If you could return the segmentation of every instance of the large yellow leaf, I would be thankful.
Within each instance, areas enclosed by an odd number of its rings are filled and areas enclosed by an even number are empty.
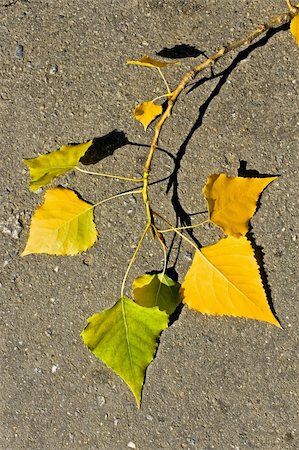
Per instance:
[[[148,101],[137,105],[135,108],[134,112],[134,116],[137,120],[143,124],[145,130],[146,130],[149,124],[158,116],[162,113],[163,109],[161,105],[157,104],[152,101]]]
[[[237,237],[244,235],[248,232],[248,227],[249,221],[254,214],[259,196],[268,184],[278,177],[256,178],[230,177],[225,174],[215,174],[208,176],[203,192],[208,203],[209,215],[210,220],[218,226],[222,228],[225,234]]]
[[[299,15],[296,15],[292,20],[290,26],[290,30],[294,38],[297,45],[299,45]],[[297,7],[299,6],[298,4]]]
[[[153,68],[160,68],[165,67],[169,65],[176,64],[180,64],[179,60],[174,62],[173,61],[169,62],[170,61],[161,61],[150,57],[146,55],[139,60],[128,60],[127,63],[128,64],[136,65]]]
[[[81,144],[63,146],[59,149],[44,155],[30,159],[25,159],[24,162],[29,168],[30,172],[30,190],[35,191],[49,183],[56,177],[65,173],[73,169],[77,166],[80,159],[92,144],[92,140]]]
[[[157,307],[149,308],[140,306],[127,297],[123,297],[111,308],[95,314],[88,319],[88,323],[81,335],[85,344],[95,356],[102,360],[105,364],[116,372],[127,384],[133,393],[139,408],[140,405],[141,393],[146,369],[154,357],[158,345],[157,341],[161,333],[168,325],[168,315]]]
[[[246,237],[237,238],[227,237],[213,245],[205,247],[200,251],[196,251],[192,264],[182,284],[181,293],[183,300],[189,307],[205,314],[216,315],[225,315],[250,318],[265,321],[280,327],[279,323],[274,316],[268,304],[267,299],[262,283],[258,267],[251,244]]]
[[[32,218],[29,236],[27,244],[21,256],[23,256],[34,253],[45,253],[55,255],[72,255],[80,253],[91,247],[97,239],[97,232],[95,224],[93,220],[93,209],[92,205],[80,199],[73,191],[62,188],[55,188],[45,192],[45,202],[37,208]]]

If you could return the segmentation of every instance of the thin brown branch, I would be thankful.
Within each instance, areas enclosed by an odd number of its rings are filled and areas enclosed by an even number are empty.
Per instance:
[[[296,8],[297,10],[296,6],[293,5],[290,0],[286,0],[287,6],[290,12],[294,14],[295,16],[296,14]]]
[[[268,22],[260,24],[252,31],[242,38],[236,40],[221,48],[185,74],[168,99],[167,107],[155,126],[154,134],[146,162],[144,166],[144,175],[143,198],[146,207],[148,219],[150,222],[152,219],[150,213],[151,209],[149,205],[148,192],[148,179],[151,169],[151,165],[154,154],[157,147],[161,131],[166,121],[170,116],[177,99],[190,82],[201,72],[205,69],[215,64],[222,57],[232,51],[240,48],[244,46],[249,45],[264,33],[271,29],[281,26],[290,22],[294,16],[299,14],[299,8],[295,7],[289,2],[287,1],[289,11],[285,13],[276,16]]]

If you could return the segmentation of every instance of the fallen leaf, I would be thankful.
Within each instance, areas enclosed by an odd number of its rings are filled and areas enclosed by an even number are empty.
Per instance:
[[[148,101],[137,105],[133,113],[135,118],[140,122],[143,124],[145,131],[150,123],[157,117],[162,113],[163,109],[161,105],[157,104],[152,101]]]
[[[127,297],[121,297],[113,307],[104,311],[95,314],[88,319],[88,324],[81,334],[84,343],[94,355],[100,359],[126,382],[135,397],[138,407],[140,406],[141,394],[146,369],[154,357],[158,345],[157,341],[161,333],[168,326],[168,315],[164,312],[160,311],[158,307],[148,308],[140,306]]]
[[[145,274],[135,279],[133,283],[133,294],[135,302],[141,306],[150,307],[158,306],[161,311],[166,311],[168,315],[171,315],[175,310],[181,301],[179,294],[180,285],[165,274],[161,273],[157,274]]]
[[[128,64],[136,65],[153,68],[161,68],[165,67],[169,65],[178,64],[180,64],[180,61],[170,61],[172,62],[166,61],[161,61],[150,57],[146,55],[139,60],[128,60],[127,63]]]
[[[262,283],[257,263],[254,256],[254,252],[249,241],[244,237],[239,238],[227,237],[212,245],[205,247],[200,251],[196,251],[192,264],[182,284],[181,291],[183,302],[191,308],[204,314],[233,316],[249,318],[268,322],[282,328],[274,316],[268,304],[267,299]]]
[[[299,15],[296,15],[291,21],[290,25],[290,29],[291,33],[293,36],[297,45],[299,45]],[[298,4],[297,7],[299,6]]]
[[[209,218],[213,223],[222,228],[225,234],[237,237],[244,235],[248,232],[248,227],[249,221],[255,213],[257,202],[260,195],[267,185],[278,177],[256,178],[230,177],[225,174],[215,174],[209,176],[203,191],[208,204],[209,214]]]
[[[21,256],[23,256],[34,253],[43,253],[55,255],[72,255],[80,253],[91,247],[97,241],[97,232],[93,217],[93,209],[92,205],[82,200],[71,190],[62,188],[55,188],[47,191],[46,190],[44,203],[36,209],[31,221],[29,236],[27,244]]]
[[[73,169],[77,166],[80,159],[92,144],[92,140],[81,144],[63,146],[59,149],[44,155],[30,159],[25,159],[24,162],[29,168],[30,172],[30,190],[35,191],[51,182],[54,178],[67,172]]]

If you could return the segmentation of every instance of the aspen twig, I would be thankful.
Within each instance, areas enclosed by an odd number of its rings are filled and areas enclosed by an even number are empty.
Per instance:
[[[244,37],[234,41],[225,46],[223,46],[209,57],[189,71],[185,74],[177,86],[172,92],[168,99],[167,106],[157,123],[154,130],[154,134],[146,162],[144,166],[143,183],[143,199],[145,206],[149,224],[154,226],[148,195],[148,180],[151,169],[151,165],[154,154],[157,147],[161,131],[166,121],[170,116],[174,106],[178,98],[182,92],[193,79],[201,72],[205,69],[213,65],[222,57],[232,51],[246,45],[249,45],[262,34],[269,30],[288,23],[293,19],[293,17],[299,14],[299,8],[295,7],[287,0],[286,0],[289,11],[285,13],[276,16],[268,22],[260,24],[252,31]]]

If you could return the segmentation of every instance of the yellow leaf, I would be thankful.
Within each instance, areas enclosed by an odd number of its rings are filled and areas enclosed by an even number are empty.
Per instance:
[[[97,232],[95,224],[93,220],[93,209],[92,205],[80,199],[73,191],[62,188],[55,188],[50,190],[46,191],[44,204],[37,208],[32,218],[29,236],[27,244],[21,256],[23,256],[34,253],[45,253],[55,255],[72,255],[80,253],[91,247],[95,242],[97,238]]]
[[[291,20],[290,29],[290,30],[294,38],[297,45],[299,45],[299,15],[297,15]]]
[[[174,62],[163,61],[157,60],[146,55],[139,60],[128,60],[127,63],[128,64],[136,65],[153,68],[160,68],[175,64],[180,64],[179,60]]]
[[[254,252],[249,241],[244,237],[239,238],[227,237],[213,245],[205,247],[200,251],[196,251],[192,264],[182,284],[181,293],[183,300],[189,307],[204,314],[217,315],[224,315],[249,318],[268,322],[282,328],[274,316],[268,304],[267,299],[262,283],[257,263],[254,256]]]
[[[137,120],[143,124],[145,131],[150,123],[157,117],[161,114],[163,110],[162,106],[151,101],[147,102],[145,102],[137,105],[134,111],[134,116]]]
[[[209,214],[209,218],[213,223],[222,228],[225,234],[237,237],[244,235],[248,232],[248,227],[249,221],[254,214],[259,196],[268,184],[278,177],[258,178],[230,177],[225,174],[215,174],[209,176],[203,191],[208,204]]]
[[[38,157],[30,159],[25,159],[24,162],[29,168],[30,172],[30,190],[35,191],[49,183],[56,177],[65,173],[73,169],[77,166],[80,159],[92,144],[92,139],[91,141],[76,145],[61,146],[60,149]]]
[[[145,274],[135,279],[133,283],[133,293],[135,302],[141,306],[150,307],[158,306],[161,311],[166,311],[169,316],[174,312],[181,301],[179,294],[179,284],[163,273],[159,273],[157,274]]]

